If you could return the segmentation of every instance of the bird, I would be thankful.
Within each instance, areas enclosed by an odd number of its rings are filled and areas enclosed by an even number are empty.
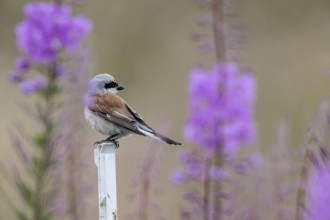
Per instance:
[[[181,143],[163,135],[157,132],[146,123],[140,115],[132,107],[128,105],[126,101],[116,94],[117,92],[124,89],[124,87],[118,83],[112,75],[106,73],[102,73],[97,75],[89,82],[84,112],[86,120],[94,130],[108,137],[102,141],[98,141],[93,144],[97,145],[106,142],[111,142],[115,144],[117,149],[119,147],[119,143],[117,140],[121,138],[126,137],[132,134],[136,134],[144,136],[148,136],[166,143],[170,145],[181,145]]]

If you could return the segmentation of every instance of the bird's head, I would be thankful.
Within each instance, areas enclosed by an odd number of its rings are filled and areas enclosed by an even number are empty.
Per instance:
[[[88,89],[88,95],[106,94],[107,93],[112,94],[116,94],[119,90],[123,90],[124,88],[123,86],[117,83],[112,75],[106,73],[102,73],[97,75],[90,81]]]

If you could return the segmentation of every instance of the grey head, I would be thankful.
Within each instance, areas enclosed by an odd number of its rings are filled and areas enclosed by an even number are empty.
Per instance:
[[[102,73],[95,76],[90,82],[88,88],[88,95],[107,94],[105,93],[116,94],[119,90],[123,90],[124,88],[123,86],[117,83],[112,75],[106,73]]]

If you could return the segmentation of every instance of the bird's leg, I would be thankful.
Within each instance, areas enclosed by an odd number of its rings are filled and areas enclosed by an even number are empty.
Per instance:
[[[113,134],[115,135],[110,136],[103,140],[95,142],[94,145],[98,145],[103,143],[106,142],[111,142],[115,144],[116,145],[116,149],[119,148],[119,142],[115,140],[117,136],[117,134]]]
[[[117,146],[114,148],[118,149],[119,147],[119,142],[115,140],[110,140],[104,139],[106,140],[98,141],[94,142],[94,146],[97,145],[99,145],[106,142],[111,142]]]
[[[114,139],[117,137],[117,134],[114,135],[110,136],[103,141],[107,141],[112,142],[116,145],[116,149],[119,148],[119,142]]]
[[[119,142],[115,140],[112,140],[112,142],[117,146],[114,148],[118,149],[119,147]]]

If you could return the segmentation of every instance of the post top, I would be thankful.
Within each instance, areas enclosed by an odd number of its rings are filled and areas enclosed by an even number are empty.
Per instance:
[[[116,144],[115,144],[112,142],[104,142],[102,143],[97,145],[97,147],[99,151],[99,153],[115,153],[115,152],[117,148],[116,149]]]

